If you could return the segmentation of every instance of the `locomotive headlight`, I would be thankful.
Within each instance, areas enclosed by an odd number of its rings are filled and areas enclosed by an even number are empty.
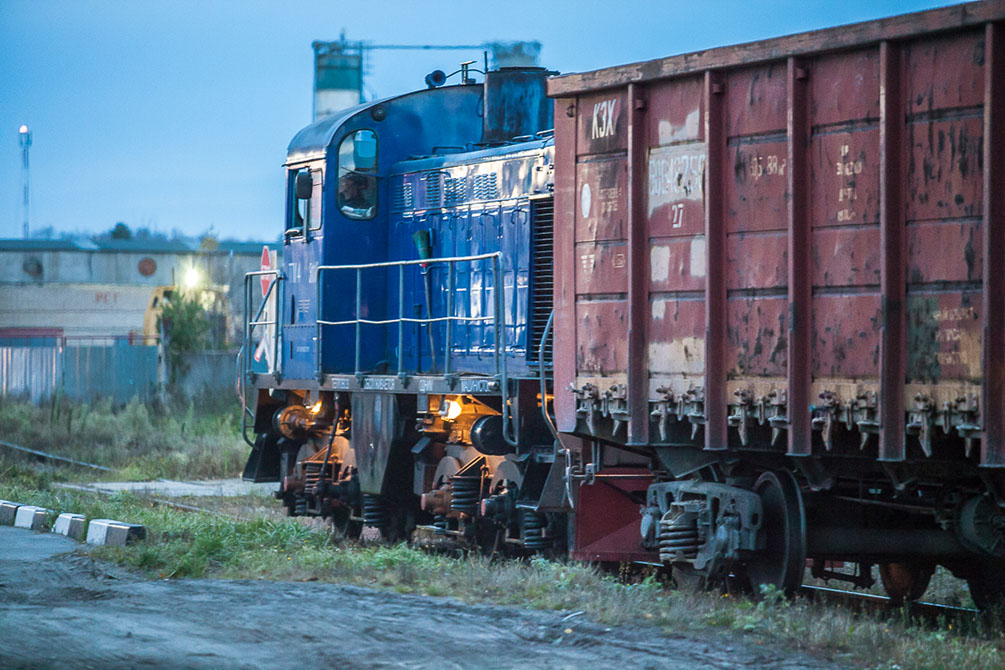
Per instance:
[[[446,411],[444,416],[447,420],[452,421],[459,417],[463,410],[461,403],[456,400],[449,400],[446,404]]]
[[[322,401],[318,400],[316,404],[310,410],[311,414],[315,414],[319,413],[322,408]]]

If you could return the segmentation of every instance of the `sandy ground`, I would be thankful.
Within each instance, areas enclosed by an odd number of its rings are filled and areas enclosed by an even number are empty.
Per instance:
[[[585,670],[590,668],[810,670],[837,666],[740,640],[726,633],[664,635],[651,628],[608,628],[562,612],[545,612],[487,605],[466,605],[449,599],[404,595],[332,584],[213,580],[150,580],[72,551],[79,545],[63,537],[0,526],[0,668],[87,668],[300,669],[325,668],[537,668]]]

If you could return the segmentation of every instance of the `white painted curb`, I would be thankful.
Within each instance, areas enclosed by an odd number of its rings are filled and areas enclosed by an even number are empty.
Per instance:
[[[52,528],[52,532],[69,537],[78,541],[82,541],[85,536],[85,518],[83,514],[63,513],[58,516]]]
[[[44,528],[47,515],[49,511],[48,509],[36,506],[22,506],[17,509],[14,526],[34,530],[40,530]]]
[[[131,542],[144,539],[146,534],[144,526],[137,524],[130,524],[108,519],[94,519],[89,523],[87,531],[86,542],[90,544],[103,545],[124,546]]]
[[[5,500],[0,500],[0,525],[5,525],[10,526],[14,524],[17,512],[18,509],[23,506],[19,503]]]

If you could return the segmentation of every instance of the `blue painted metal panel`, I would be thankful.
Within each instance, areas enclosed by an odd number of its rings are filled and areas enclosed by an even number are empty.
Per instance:
[[[76,346],[63,348],[63,374],[62,385],[64,394],[68,397],[84,401],[91,401],[108,398],[117,403],[125,403],[134,398],[145,400],[151,399],[156,391],[158,375],[158,346],[130,346],[125,343],[111,346]]]
[[[482,141],[482,87],[459,86],[423,91],[365,105],[319,121],[301,131],[290,145],[288,164],[292,170],[323,158],[325,174],[321,231],[305,240],[288,241],[285,251],[286,297],[281,304],[283,377],[303,379],[314,377],[317,291],[312,267],[409,260],[418,258],[412,235],[419,230],[431,231],[434,258],[502,252],[502,287],[496,287],[490,260],[456,266],[454,314],[470,317],[495,317],[496,289],[504,291],[507,329],[504,338],[514,374],[528,373],[526,362],[530,261],[530,196],[547,193],[553,149],[550,139],[485,148]],[[328,271],[322,278],[321,319],[328,321],[397,319],[401,310],[406,317],[445,316],[448,308],[448,270],[436,264],[429,269],[430,291],[428,306],[423,274],[419,266],[407,266],[400,293],[398,268]],[[339,144],[345,137],[362,129],[375,131],[378,139],[378,202],[376,218],[368,221],[349,220],[336,207]],[[400,362],[407,372],[432,369],[427,327],[394,324],[358,325],[361,338],[358,368],[364,372],[395,372]],[[491,321],[451,324],[452,370],[458,372],[494,372],[495,335]],[[322,371],[345,374],[356,371],[356,325],[323,326]],[[442,371],[447,325],[440,323],[431,326],[438,367]],[[356,313],[357,279],[360,310]]]

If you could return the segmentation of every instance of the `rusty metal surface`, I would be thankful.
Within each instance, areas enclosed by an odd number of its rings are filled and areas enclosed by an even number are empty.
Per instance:
[[[903,94],[900,78],[902,66],[901,47],[886,41],[880,45],[880,77],[879,88],[880,110],[880,245],[881,250],[880,277],[882,302],[880,360],[880,421],[883,428],[879,435],[879,459],[890,461],[902,460],[905,456],[904,403],[901,387],[904,383],[906,359],[905,342],[906,317],[905,313],[904,238],[903,186],[902,175]]]
[[[658,562],[658,554],[642,549],[639,539],[639,503],[645,500],[646,489],[653,482],[650,473],[644,469],[618,468],[608,468],[591,483],[577,484],[577,501],[576,512],[584,518],[591,519],[591,523],[576,523],[573,544],[570,554],[571,559],[593,562],[602,561],[622,562],[641,561]]]
[[[987,22],[1005,20],[1005,0],[992,0],[983,2],[972,2],[939,9],[902,15],[876,20],[713,49],[552,78],[548,82],[548,96],[570,96],[625,86],[628,82],[647,83],[713,69],[734,67],[741,63],[779,62],[790,56],[874,47],[882,40],[900,40],[972,26],[980,26]]]
[[[705,359],[702,398],[705,422],[703,447],[707,450],[725,449],[728,441],[726,389],[710,381],[725,378],[727,363],[727,296],[726,235],[727,199],[724,194],[724,183],[730,183],[727,174],[729,167],[726,162],[726,92],[722,79],[717,73],[707,72],[704,81],[705,134],[707,149],[704,198],[705,202],[704,234],[706,249],[706,275],[704,299]],[[676,361],[670,361],[670,367],[677,367]]]
[[[555,313],[566,317],[555,320],[553,333],[553,367],[555,395],[554,404],[558,429],[565,432],[574,431],[576,422],[576,404],[574,395],[564,391],[574,384],[575,375],[576,319],[568,316],[575,311],[576,277],[575,267],[576,183],[576,169],[567,169],[555,174],[554,261],[554,305]],[[555,103],[555,162],[568,168],[576,164],[576,99],[557,99]]]
[[[812,332],[811,321],[813,317],[811,260],[812,236],[809,217],[808,158],[808,87],[809,71],[804,61],[790,57],[787,62],[786,78],[787,122],[787,140],[786,163],[787,174],[788,262],[788,299],[789,303],[787,380],[788,394],[788,407],[787,454],[805,456],[812,454],[811,409],[812,401],[810,397],[811,374]]]
[[[646,126],[645,110],[648,102],[637,86],[631,83],[628,87],[627,168],[628,191],[627,195],[628,243],[629,258],[628,269],[628,360],[626,398],[628,413],[627,444],[646,445],[648,441],[649,418],[648,403],[648,370],[646,365],[647,327],[650,313],[649,292],[649,274],[646,267],[649,233],[645,208],[648,182],[646,178],[647,159]]]
[[[774,41],[775,52],[727,48],[655,63],[670,64],[634,78],[623,68],[550,81],[550,91],[568,93],[557,101],[556,269],[556,369],[557,412],[562,430],[585,432],[583,416],[603,417],[614,426],[596,435],[641,444],[643,435],[691,434],[692,444],[712,450],[746,445],[792,455],[817,455],[832,451],[891,461],[932,457],[932,426],[940,426],[940,454],[987,465],[1005,464],[1005,275],[998,266],[1005,252],[1004,204],[984,194],[1005,192],[1001,24],[984,26],[986,19],[1005,19],[1005,3],[996,0]],[[657,420],[689,423],[685,433],[655,429]],[[999,411],[978,412],[982,390]],[[971,449],[987,430],[980,455]],[[767,428],[751,437],[754,420]]]
[[[982,363],[982,386],[984,425],[981,460],[986,465],[1005,466],[1005,307],[1002,302],[1005,291],[1005,273],[999,264],[1005,255],[1005,203],[1002,195],[1005,191],[1005,153],[1001,150],[1005,143],[1005,39],[1005,24],[988,24],[985,31],[986,46],[984,92],[985,97],[984,116],[983,189],[986,194],[995,194],[997,197],[986,197],[983,203],[983,245],[985,252],[982,265],[984,289],[981,306],[985,316],[983,336],[985,340]]]

